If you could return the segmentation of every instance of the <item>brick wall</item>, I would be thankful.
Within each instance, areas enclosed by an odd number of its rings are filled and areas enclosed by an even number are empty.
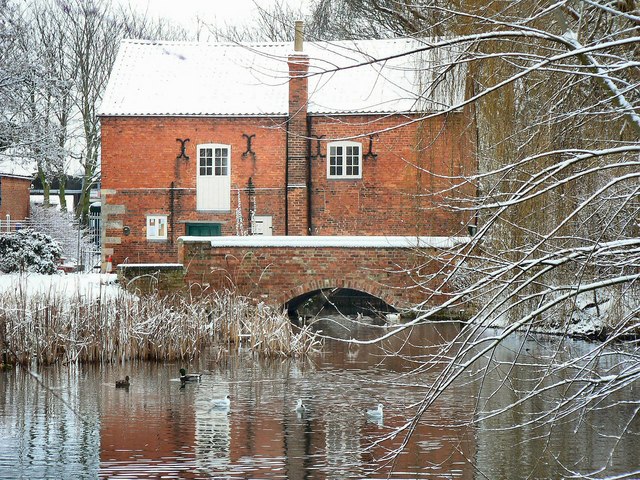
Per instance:
[[[31,180],[29,179],[0,175],[0,192],[1,196],[0,211],[0,221],[5,221],[7,215],[11,215],[11,220],[22,220],[30,216],[30,192]]]
[[[363,248],[337,247],[269,247],[213,246],[207,241],[190,241],[180,241],[179,262],[187,267],[186,281],[190,284],[213,289],[231,289],[267,304],[281,305],[298,296],[313,291],[326,288],[350,288],[371,294],[398,308],[409,307],[426,300],[429,305],[441,304],[445,299],[444,295],[430,296],[429,289],[435,288],[444,278],[441,272],[433,281],[425,281],[428,275],[444,271],[442,260],[448,256],[436,248]],[[424,282],[423,286],[417,286],[416,282]]]
[[[240,201],[244,230],[250,230],[250,206],[255,205],[255,214],[273,216],[273,235],[285,235],[288,215],[291,234],[306,235],[308,223],[306,216],[309,198],[304,180],[307,171],[300,154],[291,155],[292,143],[287,146],[287,119],[283,117],[257,118],[103,117],[102,122],[102,199],[104,222],[103,254],[113,254],[114,262],[176,262],[177,238],[186,233],[186,222],[218,222],[224,235],[237,235],[236,210]],[[372,116],[308,117],[312,139],[295,138],[299,148],[311,154],[311,234],[316,235],[455,235],[464,234],[471,215],[446,209],[440,192],[461,180],[457,175],[474,172],[474,155],[471,141],[469,116],[461,112],[420,121],[413,117],[398,115],[379,117]],[[231,209],[223,212],[196,211],[197,144],[218,143],[231,145]],[[362,180],[327,180],[327,143],[334,139],[351,138],[362,143],[362,153],[369,153],[370,132],[377,132],[372,137],[371,152],[377,156],[363,159]],[[166,241],[146,240],[146,215],[168,214],[170,235]],[[286,192],[287,152],[290,161],[302,162],[295,174],[289,169],[289,188]],[[470,184],[461,189],[447,191],[446,196],[474,195]],[[189,159],[177,159],[181,145],[177,139],[189,138],[185,152]],[[252,153],[247,153],[247,140],[243,135],[252,135]]]
[[[460,175],[475,173],[475,153],[469,137],[470,127],[469,117],[460,112],[419,121],[412,117],[397,115],[380,118],[368,116],[341,118],[320,117],[313,119],[312,132],[322,140],[312,142],[312,205],[312,231],[314,235],[356,234],[363,235],[466,235],[470,213],[454,212],[444,206],[452,202],[443,200],[442,192],[451,197],[474,196],[473,186],[463,183]],[[327,159],[318,155],[318,144],[322,155],[326,155],[328,142],[356,136],[353,140],[361,143],[363,152],[362,178],[351,180],[327,179]],[[452,186],[460,184],[461,188],[451,190]],[[363,157],[369,152],[374,155]]]
[[[118,277],[120,285],[126,285],[127,290],[137,293],[150,293],[159,292],[162,294],[183,289],[185,285],[184,278],[184,269],[182,265],[174,264],[159,265],[143,264],[121,264],[117,270]]]
[[[102,117],[102,193],[104,224],[104,255],[113,254],[114,262],[175,262],[177,250],[175,240],[186,232],[186,222],[216,222],[221,224],[223,235],[236,235],[236,211],[239,191],[245,230],[249,229],[250,200],[254,203],[257,215],[272,215],[274,232],[284,233],[284,206],[286,139],[285,118],[178,118],[172,117],[134,118]],[[197,144],[216,143],[231,145],[231,208],[227,211],[196,211]],[[146,215],[164,214],[169,216],[169,237],[166,241],[146,240]],[[180,153],[181,145],[176,138],[189,138],[185,151],[190,160],[176,158]],[[248,141],[243,135],[252,135],[252,153],[247,153]],[[249,199],[249,178],[252,183],[254,195]],[[124,235],[124,227],[128,227],[129,235]]]

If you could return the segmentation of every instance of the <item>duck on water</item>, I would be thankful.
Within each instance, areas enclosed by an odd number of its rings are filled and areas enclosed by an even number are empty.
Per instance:
[[[130,385],[130,381],[129,376],[125,376],[125,378],[124,380],[120,379],[121,380],[116,380],[115,385],[116,388],[128,388]]]
[[[367,409],[366,414],[367,418],[373,421],[381,421],[383,417],[383,406],[380,402],[378,405],[376,409],[368,410]]]
[[[308,407],[304,404],[303,405],[302,399],[298,399],[294,410],[299,414],[302,414],[307,412],[308,411]]]
[[[185,369],[181,367],[180,372],[180,379],[183,385],[187,382],[200,382],[202,374],[198,373],[187,373]]]
[[[224,410],[228,410],[230,407],[230,395],[225,395],[227,396],[221,399],[212,399],[210,402],[210,408],[213,409]]]

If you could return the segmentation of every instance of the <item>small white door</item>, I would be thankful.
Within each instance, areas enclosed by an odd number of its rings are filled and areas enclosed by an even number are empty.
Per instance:
[[[254,235],[272,236],[272,216],[256,215],[253,217],[252,230]]]
[[[197,210],[230,210],[230,179],[231,167],[230,163],[231,157],[229,145],[213,144],[205,144],[203,145],[198,145],[198,156],[196,194],[197,200]]]

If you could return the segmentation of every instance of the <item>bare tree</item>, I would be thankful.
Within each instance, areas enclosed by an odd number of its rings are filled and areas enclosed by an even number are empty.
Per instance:
[[[68,46],[73,69],[76,73],[75,78],[75,108],[79,111],[82,128],[84,145],[81,155],[81,164],[83,181],[82,190],[76,214],[83,219],[88,213],[90,191],[98,180],[99,166],[99,122],[96,112],[97,104],[105,87],[109,72],[115,56],[119,31],[109,13],[109,4],[105,2],[96,2],[92,0],[73,0],[61,2],[62,21],[69,41]]]
[[[57,178],[60,185],[60,203],[62,208],[66,210],[65,183],[68,160],[71,153],[69,149],[69,138],[73,133],[71,124],[73,103],[73,80],[76,74],[70,67],[66,51],[67,39],[53,8],[49,5],[38,2],[31,4],[25,18],[30,28],[24,31],[21,40],[22,56],[31,60],[26,85],[23,111],[27,112],[29,129],[23,132],[22,138],[28,139],[28,151],[31,158],[35,159],[38,170],[38,176],[43,187],[45,207],[49,205],[49,193],[51,181]]]
[[[121,38],[126,36],[146,38],[169,37],[183,38],[185,32],[162,21],[154,21],[125,9],[115,10],[110,2],[90,0],[62,0],[54,2],[34,0],[32,22],[40,49],[39,66],[43,71],[41,78],[46,79],[47,95],[35,102],[34,111],[49,123],[55,123],[55,132],[51,131],[53,144],[58,148],[55,152],[50,148],[49,170],[59,179],[61,202],[64,206],[64,186],[70,158],[80,163],[83,182],[79,203],[76,208],[76,215],[84,221],[88,213],[90,192],[99,179],[99,159],[100,137],[99,121],[96,111],[107,81]]]
[[[17,5],[8,0],[0,0],[0,152],[15,145],[18,140],[23,121],[20,115],[20,108],[21,96],[14,93],[24,87],[27,77],[25,72],[28,71],[28,59],[21,54],[20,41],[26,29],[26,24],[23,20],[21,12]]]
[[[479,194],[473,199],[456,197],[454,188],[432,194],[449,199],[447,208],[470,210],[477,215],[477,233],[455,253],[449,270],[425,280],[424,302],[413,321],[370,341],[374,343],[450,310],[465,310],[469,320],[455,340],[442,346],[440,353],[422,361],[420,369],[444,367],[424,398],[417,415],[402,430],[409,436],[426,412],[437,403],[442,393],[471,372],[483,386],[493,384],[492,370],[500,363],[495,351],[517,332],[544,332],[600,340],[580,356],[559,360],[563,343],[545,364],[546,377],[513,392],[513,402],[491,410],[489,402],[477,401],[476,424],[498,416],[532,399],[553,395],[554,401],[531,422],[546,427],[571,412],[592,411],[613,392],[629,388],[640,379],[636,347],[623,351],[621,362],[606,371],[598,367],[610,348],[640,335],[640,54],[640,8],[635,1],[572,0],[555,2],[495,1],[408,2],[371,0],[332,2],[316,2],[315,19],[325,25],[355,26],[342,37],[406,35],[431,37],[423,49],[457,49],[457,64],[466,66],[470,83],[466,100],[447,112],[425,113],[425,118],[449,113],[453,109],[472,108],[475,113],[474,129],[479,167],[477,176],[449,178],[459,187],[472,183]],[[622,425],[630,425],[640,405],[636,402],[632,409],[623,410]],[[432,299],[444,291],[450,295],[446,302],[434,305]],[[623,427],[616,432],[617,438],[634,433]],[[496,388],[510,388],[507,375]],[[512,364],[529,361],[516,353]],[[551,372],[565,372],[558,381]]]

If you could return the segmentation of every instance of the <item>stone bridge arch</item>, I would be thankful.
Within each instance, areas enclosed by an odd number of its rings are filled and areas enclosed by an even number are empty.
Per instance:
[[[383,288],[366,280],[358,280],[350,281],[339,278],[313,280],[291,289],[280,297],[279,302],[280,308],[287,311],[293,319],[315,317],[319,314],[330,314],[353,315],[357,313],[375,317],[384,314],[397,311],[401,309],[398,305],[391,304],[395,299]]]
[[[278,299],[279,304],[284,305],[298,297],[315,291],[331,289],[349,289],[358,291],[375,297],[383,301],[393,308],[403,308],[393,304],[397,299],[390,293],[388,289],[367,279],[359,280],[347,280],[343,278],[333,278],[329,278],[313,280],[284,292]]]

